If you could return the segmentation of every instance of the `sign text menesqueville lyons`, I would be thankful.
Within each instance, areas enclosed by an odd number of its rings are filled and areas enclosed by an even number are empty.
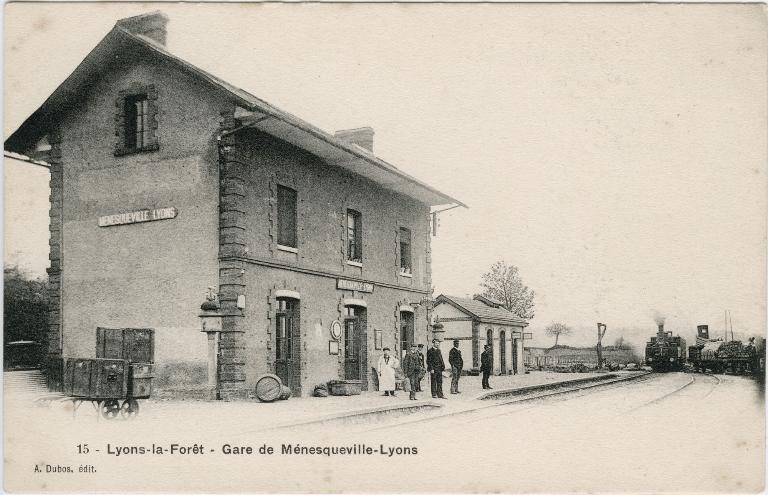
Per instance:
[[[147,210],[142,210],[108,215],[99,217],[98,224],[101,227],[139,223],[170,219],[175,218],[178,213],[178,209],[172,207]]]
[[[357,281],[339,278],[337,281],[337,289],[348,290],[353,290],[357,291],[362,292],[372,293],[374,289],[374,285],[372,283],[366,282]]]

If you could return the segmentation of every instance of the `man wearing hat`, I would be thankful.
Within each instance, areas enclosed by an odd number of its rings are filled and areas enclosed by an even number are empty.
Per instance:
[[[481,355],[481,365],[480,370],[482,373],[482,389],[492,389],[489,383],[489,377],[492,372],[493,368],[493,362],[492,347],[489,343],[484,346],[484,351]]]
[[[459,380],[463,367],[463,360],[459,346],[459,340],[453,340],[453,347],[449,353],[449,363],[451,367],[451,387],[450,394],[458,394],[460,393],[458,389]]]
[[[427,370],[430,374],[431,392],[433,398],[438,398],[445,399],[442,387],[442,374],[445,369],[444,361],[439,346],[440,343],[438,339],[432,339],[433,347],[428,350],[426,358]]]
[[[426,365],[424,351],[424,344],[418,344],[418,356],[420,360],[422,370],[420,374],[418,379],[416,391],[420,392],[422,391],[421,386],[421,381],[426,372]]]
[[[398,360],[393,356],[389,356],[390,349],[386,346],[383,350],[383,354],[379,359],[377,367],[377,371],[379,376],[379,391],[385,391],[383,395],[387,396],[388,395],[395,396],[396,383],[395,376],[395,370],[399,365]]]
[[[419,358],[416,344],[412,344],[408,353],[402,358],[402,371],[406,378],[410,383],[410,400],[417,400],[416,397],[417,386],[420,378],[422,367],[420,358]]]

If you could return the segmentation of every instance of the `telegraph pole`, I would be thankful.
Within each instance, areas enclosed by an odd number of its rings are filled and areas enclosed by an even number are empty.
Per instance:
[[[603,365],[602,352],[602,339],[604,336],[607,329],[606,325],[598,322],[597,325],[598,338],[597,345],[598,369],[602,369]]]

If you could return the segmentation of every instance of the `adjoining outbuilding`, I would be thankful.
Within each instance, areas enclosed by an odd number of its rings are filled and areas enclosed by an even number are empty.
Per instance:
[[[453,340],[459,340],[459,348],[464,359],[466,372],[479,372],[483,344],[492,344],[494,370],[494,374],[513,374],[524,373],[523,354],[523,339],[529,338],[523,330],[528,326],[528,322],[504,308],[500,302],[483,296],[477,296],[473,298],[439,295],[434,302],[434,316],[436,321],[443,325],[445,345],[441,346],[446,363]]]
[[[161,11],[120,20],[55,92],[5,141],[5,150],[50,163],[50,283],[49,356],[94,357],[96,327],[155,328],[158,384],[205,383],[206,369],[215,374],[213,395],[223,398],[247,398],[260,374],[274,373],[297,394],[308,395],[316,384],[333,379],[359,381],[363,390],[372,386],[371,367],[385,345],[398,350],[429,339],[432,313],[430,223],[437,208],[464,204],[414,178],[373,154],[373,129],[359,128],[330,134],[190,64],[166,49],[168,18]],[[206,333],[201,332],[201,305],[208,290],[209,303],[203,312]]]

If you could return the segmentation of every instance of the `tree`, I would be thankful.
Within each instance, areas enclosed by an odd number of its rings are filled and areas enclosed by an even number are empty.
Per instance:
[[[46,334],[49,300],[47,282],[42,279],[33,279],[13,265],[5,265],[4,273],[4,342],[8,342],[20,340],[32,340],[42,344],[46,344],[47,332]]]
[[[546,335],[555,337],[555,346],[557,346],[560,335],[571,335],[571,328],[564,324],[559,322],[553,322],[545,328]]]
[[[534,291],[524,284],[519,275],[517,266],[508,265],[503,261],[498,261],[492,265],[490,271],[483,274],[481,285],[483,289],[482,295],[500,302],[503,307],[523,319],[532,319],[534,315]]]

